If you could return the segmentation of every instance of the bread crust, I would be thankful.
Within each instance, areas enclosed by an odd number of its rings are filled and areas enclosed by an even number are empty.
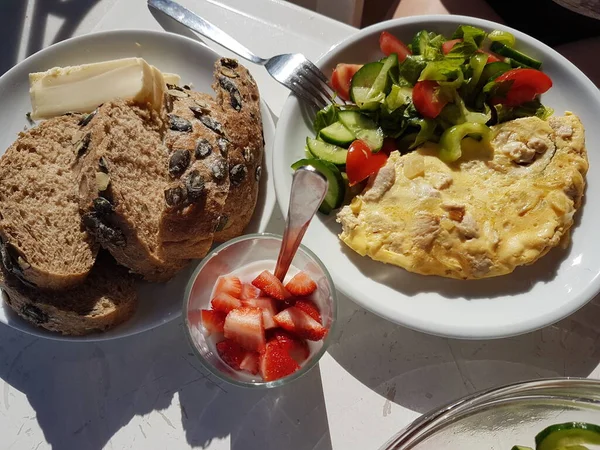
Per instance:
[[[216,101],[223,111],[225,136],[231,142],[231,149],[228,153],[228,158],[230,177],[230,190],[221,215],[220,226],[214,237],[216,242],[224,242],[242,234],[252,217],[257,202],[260,178],[262,171],[264,144],[259,93],[256,83],[248,70],[234,59],[220,58],[215,64],[213,89],[216,93]]]
[[[127,269],[117,265],[109,256],[102,256],[98,261],[83,284],[75,288],[59,292],[42,292],[34,288],[26,286],[3,268],[0,271],[0,285],[5,293],[4,300],[20,317],[37,326],[66,335],[79,336],[108,330],[130,319],[136,310],[137,302],[137,293],[133,277],[127,273]]]

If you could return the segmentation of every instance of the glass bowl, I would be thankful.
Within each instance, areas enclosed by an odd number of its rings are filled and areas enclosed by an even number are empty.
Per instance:
[[[232,369],[220,359],[215,347],[216,342],[203,332],[202,324],[195,320],[190,320],[190,312],[210,308],[211,293],[219,276],[227,274],[249,264],[266,260],[273,261],[271,265],[262,269],[274,270],[282,238],[278,235],[264,233],[247,235],[228,241],[215,249],[203,259],[192,275],[187,285],[184,298],[183,311],[186,334],[196,355],[204,366],[220,379],[238,386],[254,388],[269,388],[281,386],[299,378],[315,366],[328,347],[333,335],[337,312],[337,301],[335,287],[328,271],[316,255],[306,247],[300,246],[292,262],[292,267],[307,272],[317,284],[318,288],[311,298],[320,309],[323,325],[329,331],[324,339],[317,342],[309,342],[310,356],[296,372],[281,379],[265,382],[258,376]]]
[[[516,445],[535,447],[534,440],[536,435],[548,426],[568,422],[584,422],[600,424],[600,380],[573,378],[557,378],[518,383],[473,394],[424,415],[417,419],[385,444],[380,450],[479,450],[483,449],[496,450],[509,450]]]

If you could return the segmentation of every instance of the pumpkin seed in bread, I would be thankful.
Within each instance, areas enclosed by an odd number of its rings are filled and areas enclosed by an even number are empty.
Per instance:
[[[2,261],[5,267],[24,282],[42,289],[56,290],[72,287],[83,282],[94,264],[97,249],[81,224],[78,205],[77,181],[71,166],[75,160],[73,137],[80,128],[81,115],[66,115],[47,120],[25,132],[20,133],[18,138],[0,159],[0,232]]]
[[[83,284],[75,288],[59,292],[43,292],[25,285],[3,268],[0,272],[0,284],[5,294],[5,301],[18,315],[37,326],[66,335],[83,335],[107,330],[126,321],[134,314],[137,303],[137,293],[132,276],[127,273],[127,269],[116,265],[110,256],[102,255]]]

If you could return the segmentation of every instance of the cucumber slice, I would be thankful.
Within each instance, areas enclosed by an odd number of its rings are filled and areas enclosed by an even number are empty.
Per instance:
[[[370,92],[373,86],[384,66],[384,64],[377,62],[373,62],[364,65],[361,69],[358,70],[352,78],[350,93],[351,100],[362,109],[367,110],[376,110],[379,106],[379,99],[370,98]]]
[[[490,46],[490,50],[499,54],[510,58],[518,62],[535,69],[540,69],[542,65],[541,61],[534,59],[523,53],[499,42],[493,42]]]
[[[541,431],[535,438],[536,446],[536,450],[555,450],[564,447],[574,447],[579,445],[588,444],[600,445],[600,426],[592,424],[580,422],[569,422],[550,426]]]
[[[319,136],[326,142],[339,146],[347,148],[357,137],[340,122],[338,121],[320,130]]]
[[[348,151],[343,148],[320,140],[307,137],[307,146],[311,154],[318,158],[337,165],[345,165]]]
[[[494,62],[485,65],[481,75],[480,80],[484,83],[486,83],[493,80],[502,74],[512,69],[511,65],[505,62]]]
[[[424,51],[430,40],[429,32],[425,30],[420,30],[414,37],[411,43],[412,51],[413,55],[421,55]]]
[[[534,450],[530,447],[526,446],[514,445],[511,450]]]
[[[370,147],[372,151],[376,151],[380,150],[383,144],[384,135],[381,129],[375,122],[365,115],[355,111],[341,111],[338,115],[340,122],[355,135],[357,139],[362,140]]]
[[[290,167],[295,170],[303,166],[309,165],[313,167],[327,178],[328,182],[328,190],[322,203],[319,208],[319,211],[325,214],[329,214],[335,209],[339,208],[343,202],[345,194],[345,185],[341,173],[337,167],[329,162],[314,158],[312,159],[303,159],[296,162]]]

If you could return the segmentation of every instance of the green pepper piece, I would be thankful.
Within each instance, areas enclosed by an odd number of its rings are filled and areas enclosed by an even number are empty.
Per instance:
[[[462,139],[471,134],[480,136],[482,141],[485,145],[489,144],[491,131],[486,125],[479,123],[465,123],[453,126],[444,131],[440,139],[439,144],[440,148],[439,153],[439,158],[446,163],[453,162],[460,158],[462,154],[461,143]]]

